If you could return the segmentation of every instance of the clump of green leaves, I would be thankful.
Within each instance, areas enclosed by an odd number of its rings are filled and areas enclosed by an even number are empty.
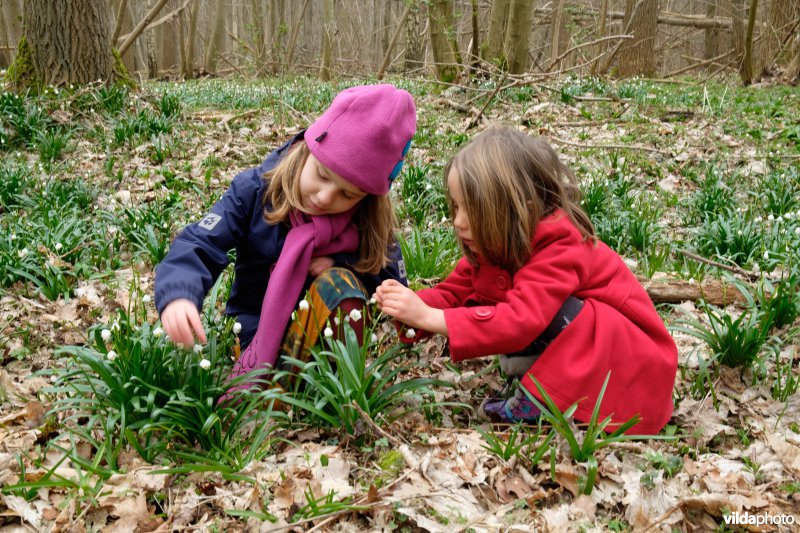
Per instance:
[[[361,345],[350,323],[345,323],[343,339],[324,337],[323,346],[311,348],[309,361],[287,357],[285,362],[295,367],[294,371],[276,375],[276,379],[282,379],[287,373],[297,378],[293,381],[299,386],[283,400],[306,414],[304,420],[321,427],[340,428],[349,434],[354,434],[362,417],[359,409],[378,424],[400,415],[398,408],[410,401],[423,402],[432,399],[434,386],[448,386],[444,381],[427,378],[401,379],[416,366],[404,352],[407,348],[396,344],[380,353],[367,332]]]

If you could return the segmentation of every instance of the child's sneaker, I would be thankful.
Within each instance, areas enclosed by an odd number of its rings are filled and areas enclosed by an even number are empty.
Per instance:
[[[507,423],[515,423],[519,422],[534,423],[538,421],[540,415],[540,411],[527,395],[523,389],[522,385],[517,383],[514,394],[506,399],[498,398],[494,398],[488,401],[483,405],[483,409],[487,416],[494,422]]]

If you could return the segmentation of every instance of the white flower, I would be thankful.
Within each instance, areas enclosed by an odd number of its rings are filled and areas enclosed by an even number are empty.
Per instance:
[[[62,246],[63,247],[62,243],[58,242],[54,245],[56,251],[61,250]]]
[[[406,333],[406,337],[412,339],[416,337],[416,331],[412,328],[408,328],[407,332]]]
[[[774,220],[774,215],[770,213],[767,218],[769,222]]]
[[[145,303],[149,303],[151,300],[151,296],[149,295],[144,295],[142,298],[142,302]]]
[[[794,232],[796,235],[800,235],[800,226],[796,227],[798,228],[795,228]]]
[[[778,218],[776,220],[777,224],[778,223],[784,222],[782,221],[784,220],[782,216],[778,216]]]
[[[300,301],[298,306],[299,310],[303,311],[307,311],[309,308],[309,304],[305,299]]]
[[[57,375],[53,375],[50,377],[50,381],[53,383],[56,383],[58,381],[58,377]]]
[[[211,367],[211,363],[210,360],[206,359],[202,359],[199,364],[199,365],[202,369],[207,370]]]
[[[11,233],[10,238],[12,241],[16,239],[17,238],[16,234]]]
[[[445,216],[443,216],[441,220],[441,223],[446,223],[447,221],[447,217]]]
[[[767,251],[765,251],[763,255],[763,258],[766,260],[770,259],[769,258],[769,252]]]
[[[111,350],[107,352],[107,358],[109,361],[113,361],[116,359],[117,355],[117,353],[113,350]]]
[[[372,343],[376,343],[378,341],[378,337],[377,334],[373,333],[372,334],[370,338],[370,339]]]
[[[336,318],[335,316],[333,320],[335,325],[339,326],[340,324],[340,320],[338,316]],[[348,319],[346,316],[345,318],[346,322]]]
[[[432,186],[429,182],[427,185],[426,183],[425,190],[429,190],[433,187]]]
[[[359,309],[354,309],[350,311],[349,316],[350,319],[357,322],[357,321],[361,320],[362,316],[362,314]]]
[[[195,344],[193,348],[194,353],[198,353],[202,352],[203,348],[204,347],[200,344]]]
[[[25,257],[28,253],[28,249],[26,248],[24,248],[18,252],[19,259]]]
[[[103,329],[101,332],[101,338],[102,338],[104,342],[108,342],[111,337],[111,331],[107,329]]]
[[[373,305],[374,305],[378,302],[377,301],[374,295],[369,299],[369,303]]]
[[[329,338],[333,336],[333,331],[330,327],[326,327],[323,333],[324,333],[324,336]]]
[[[239,334],[241,331],[242,327],[241,323],[237,322],[235,322],[235,323],[233,326],[233,333],[235,334]]]
[[[753,220],[757,223],[759,223],[763,221],[763,219],[760,215]]]
[[[164,330],[160,327],[157,327],[153,330],[152,335],[155,337],[159,337],[164,334]]]

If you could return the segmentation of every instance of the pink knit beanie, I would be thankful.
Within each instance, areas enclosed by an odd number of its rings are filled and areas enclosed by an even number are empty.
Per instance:
[[[341,92],[335,97],[330,107],[306,130],[304,138],[312,154],[325,166],[365,192],[376,195],[387,195],[391,183],[399,173],[416,127],[416,109],[411,95],[406,91],[389,84],[352,87]]]

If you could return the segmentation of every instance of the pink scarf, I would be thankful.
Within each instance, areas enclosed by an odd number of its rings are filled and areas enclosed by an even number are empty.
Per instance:
[[[258,327],[253,340],[235,364],[232,373],[232,378],[259,368],[266,368],[275,366],[283,336],[292,312],[296,305],[308,274],[312,257],[344,252],[355,252],[358,246],[358,231],[351,223],[354,208],[344,213],[332,215],[309,216],[295,210],[290,213],[291,228],[269,281],[263,301]]]

